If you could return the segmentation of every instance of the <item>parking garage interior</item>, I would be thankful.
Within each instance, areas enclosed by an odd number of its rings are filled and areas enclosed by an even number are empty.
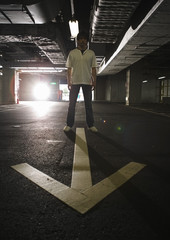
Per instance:
[[[170,233],[169,228],[170,209],[169,205],[170,197],[169,193],[170,181],[170,149],[169,145],[170,127],[170,0],[14,0],[1,0],[0,5],[0,220],[1,224],[0,235],[1,240],[154,240],[166,239]],[[82,92],[79,93],[76,105],[75,124],[67,134],[64,130],[69,102],[66,61],[69,52],[76,47],[76,37],[72,37],[68,21],[75,19],[79,22],[79,31],[86,31],[89,36],[89,48],[95,51],[97,63],[97,80],[96,87],[93,92],[93,107],[95,124],[98,133],[91,132],[86,124],[86,117]]]
[[[117,102],[126,104],[159,103],[169,103],[170,91],[170,86],[169,65],[170,59],[169,26],[169,1],[150,1],[139,0],[127,1],[107,1],[103,0],[99,1],[90,0],[81,2],[76,0],[73,1],[74,13],[74,17],[79,21],[79,30],[87,31],[89,35],[89,47],[95,51],[96,57],[98,63],[97,86],[94,95],[94,100],[101,101]],[[49,2],[45,0],[42,1],[23,1],[5,1],[1,1],[0,8],[0,63],[1,67],[0,84],[0,104],[8,104],[17,103],[17,101],[33,100],[32,88],[37,81],[46,83],[53,90],[49,99],[56,101],[60,92],[60,84],[67,84],[65,61],[70,50],[76,47],[76,39],[71,37],[68,21],[72,18],[72,1],[69,0]]]

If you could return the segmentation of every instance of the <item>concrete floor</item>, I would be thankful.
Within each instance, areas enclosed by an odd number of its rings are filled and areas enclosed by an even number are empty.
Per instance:
[[[169,141],[170,133],[170,110],[169,106],[148,105],[128,107],[120,104],[108,103],[93,103],[95,124],[99,131],[97,134],[89,132],[86,126],[85,120],[84,103],[77,103],[75,125],[70,133],[66,134],[63,132],[68,106],[68,102],[21,102],[21,104],[0,106],[0,211],[1,226],[0,231],[0,239],[5,240],[68,240],[104,239],[123,240],[151,240],[164,239],[169,234],[170,200],[170,145]],[[76,153],[77,159],[83,162],[81,166],[77,180],[82,185],[87,177],[80,178],[87,172],[91,177],[91,181],[86,188],[76,189],[76,185],[72,186],[72,181],[75,152],[75,146],[80,147],[80,152]],[[80,137],[76,145],[77,129],[85,131],[84,140]],[[26,176],[12,167],[17,166],[23,166]],[[89,158],[90,166],[85,165],[85,154]],[[88,153],[87,155],[83,144],[87,143]],[[80,208],[87,209],[81,213]]]

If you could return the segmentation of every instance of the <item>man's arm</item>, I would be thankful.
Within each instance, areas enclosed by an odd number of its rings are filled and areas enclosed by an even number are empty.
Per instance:
[[[70,91],[72,83],[71,82],[72,69],[70,66],[67,71],[67,78],[68,88]]]
[[[96,86],[96,67],[93,67],[92,70],[92,89],[93,91]]]

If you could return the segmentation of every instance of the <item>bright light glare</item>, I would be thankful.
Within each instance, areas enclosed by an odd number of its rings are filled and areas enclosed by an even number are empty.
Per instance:
[[[54,106],[52,105],[56,103],[49,101],[21,101],[20,104],[23,104],[28,106],[32,108],[33,110],[33,112],[34,116],[39,117],[37,118],[42,117],[43,117],[47,116],[50,111],[51,107],[52,106]]]
[[[47,100],[49,96],[50,92],[50,91],[47,85],[43,83],[40,83],[36,85],[33,91],[34,95],[37,100]]]
[[[49,104],[51,103],[47,101],[46,103],[46,101],[40,102],[42,101],[38,101],[33,103],[33,108],[35,112],[38,117],[42,117],[47,115],[50,109],[51,104]]]

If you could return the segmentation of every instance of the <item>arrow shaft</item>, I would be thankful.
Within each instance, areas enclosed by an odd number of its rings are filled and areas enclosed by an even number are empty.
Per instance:
[[[76,131],[76,136],[74,152],[74,157],[72,173],[72,177],[71,188],[73,188],[80,191],[84,190],[92,186],[92,181],[91,174],[90,163],[88,153],[88,149],[86,139],[85,132],[83,128],[77,128]]]

